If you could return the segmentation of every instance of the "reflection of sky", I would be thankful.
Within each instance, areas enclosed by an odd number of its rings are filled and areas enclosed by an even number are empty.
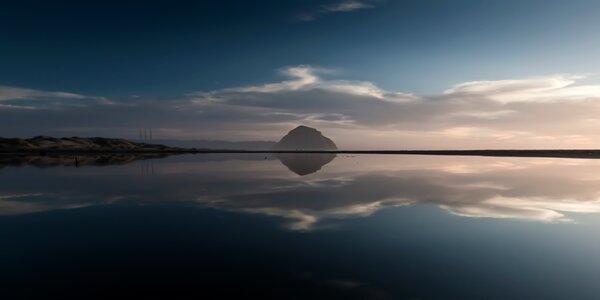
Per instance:
[[[353,157],[340,155],[316,173],[300,176],[291,172],[276,159],[265,159],[264,155],[210,155],[173,157],[168,159],[135,162],[127,165],[83,168],[63,167],[41,169],[30,167],[3,169],[0,173],[0,214],[7,215],[120,203],[135,203],[140,204],[161,202],[195,204],[205,207],[281,217],[287,220],[289,228],[296,230],[312,230],[322,222],[351,217],[365,217],[385,208],[424,204],[432,204],[454,215],[469,217],[519,219],[543,222],[575,222],[581,213],[600,213],[600,175],[600,161],[572,159],[406,156],[367,155]]]

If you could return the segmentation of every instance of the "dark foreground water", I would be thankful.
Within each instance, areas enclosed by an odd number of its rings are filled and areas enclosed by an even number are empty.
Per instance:
[[[600,299],[600,160],[567,159],[361,155],[336,157],[311,154],[274,157],[262,155],[190,155],[157,159],[78,159],[78,169],[71,158],[18,158],[0,163],[0,299],[132,298],[197,299],[415,299]]]

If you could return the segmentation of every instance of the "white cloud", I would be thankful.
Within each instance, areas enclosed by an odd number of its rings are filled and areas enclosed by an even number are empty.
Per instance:
[[[321,70],[308,66],[298,66],[284,69],[280,72],[284,75],[291,78],[291,80],[284,81],[276,83],[254,86],[226,89],[219,92],[248,92],[271,93],[283,91],[293,91],[298,90],[312,86],[320,81],[320,79],[316,73]]]
[[[555,75],[553,76],[527,79],[515,80],[475,81],[459,84],[444,92],[445,95],[456,96],[480,96],[504,103],[521,102],[542,102],[566,100],[582,100],[592,98],[600,98],[600,85],[577,86],[573,86],[577,81],[585,77],[581,75]]]
[[[5,102],[0,106],[0,128],[11,128],[11,132],[0,135],[68,134],[91,134],[134,138],[139,127],[153,127],[163,138],[249,140],[278,140],[283,133],[300,124],[317,127],[335,140],[341,147],[353,149],[496,148],[600,148],[600,84],[578,85],[583,76],[557,75],[533,78],[487,81],[476,81],[458,84],[440,95],[418,95],[384,89],[372,82],[340,79],[341,72],[307,65],[300,65],[281,69],[282,80],[258,85],[234,87],[179,96],[158,98],[136,97],[109,99],[62,92],[48,92],[19,88],[3,87],[0,92]],[[6,100],[31,98],[35,101]]]
[[[0,104],[0,110],[3,109],[35,109],[37,108],[33,106],[17,105],[12,105]]]
[[[459,116],[464,116],[482,119],[498,119],[506,116],[511,114],[518,113],[514,110],[499,110],[495,111],[463,111],[454,113],[454,115]]]
[[[47,91],[7,86],[0,86],[0,103],[0,110],[7,111],[26,110],[55,109],[59,108],[63,109],[67,109],[75,107],[87,107],[91,102],[95,102],[108,105],[113,102],[103,97],[93,97],[74,93],[58,91]]]
[[[317,68],[306,65],[286,68],[281,71],[283,75],[291,79],[279,82],[261,85],[232,88],[214,91],[209,93],[195,93],[193,95],[218,99],[217,95],[226,95],[232,93],[271,93],[301,91],[322,90],[343,94],[362,96],[391,100],[408,100],[417,98],[414,95],[405,93],[385,91],[381,89],[371,82],[359,81],[337,80],[324,80],[318,75],[323,74],[332,74],[336,71],[323,68]]]
[[[55,99],[53,98],[72,99],[83,99],[89,97],[82,95],[73,93],[63,92],[53,92],[22,88],[5,86],[0,86],[0,101],[12,100],[33,99],[48,98]]]

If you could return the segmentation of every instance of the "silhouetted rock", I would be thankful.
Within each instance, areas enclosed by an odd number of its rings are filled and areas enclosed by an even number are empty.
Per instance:
[[[337,155],[333,153],[278,153],[273,156],[278,159],[291,171],[301,176],[302,176],[314,173],[320,170],[322,166],[323,166],[331,162]]]
[[[273,146],[273,150],[337,150],[337,147],[332,140],[322,135],[322,133],[316,129],[305,126],[298,126],[282,138],[278,143]]]

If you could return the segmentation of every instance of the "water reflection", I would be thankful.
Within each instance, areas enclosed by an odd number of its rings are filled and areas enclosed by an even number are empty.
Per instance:
[[[280,153],[273,156],[278,159],[291,171],[301,176],[302,176],[314,173],[320,170],[325,165],[333,161],[337,154],[330,153],[318,154],[294,153]]]
[[[153,202],[188,203],[225,210],[270,215],[284,218],[288,228],[295,230],[312,230],[324,223],[350,217],[366,217],[384,208],[423,204],[433,204],[452,214],[467,217],[520,219],[543,222],[574,222],[578,213],[600,213],[600,164],[597,160],[466,157],[396,156],[369,155],[353,157],[340,157],[332,162],[333,157],[316,157],[306,160],[311,154],[299,156],[278,157],[294,174],[283,168],[278,161],[258,155],[206,155],[175,157],[155,161],[150,165],[146,162],[136,162],[125,165],[111,165],[101,168],[49,168],[42,171],[30,167],[0,171],[0,214],[19,214],[115,203],[149,203]],[[315,173],[316,169],[329,162],[328,169]],[[139,176],[141,168],[143,174],[153,173],[155,176]],[[55,165],[64,165],[68,163],[57,160]],[[116,158],[110,161],[124,161]]]
[[[168,154],[130,154],[125,153],[121,154],[108,154],[58,155],[22,155],[16,156],[0,155],[0,169],[6,167],[12,167],[33,166],[41,168],[49,167],[66,166],[82,167],[85,166],[96,166],[119,165],[131,163],[135,161],[149,159],[164,158],[168,156]]]

